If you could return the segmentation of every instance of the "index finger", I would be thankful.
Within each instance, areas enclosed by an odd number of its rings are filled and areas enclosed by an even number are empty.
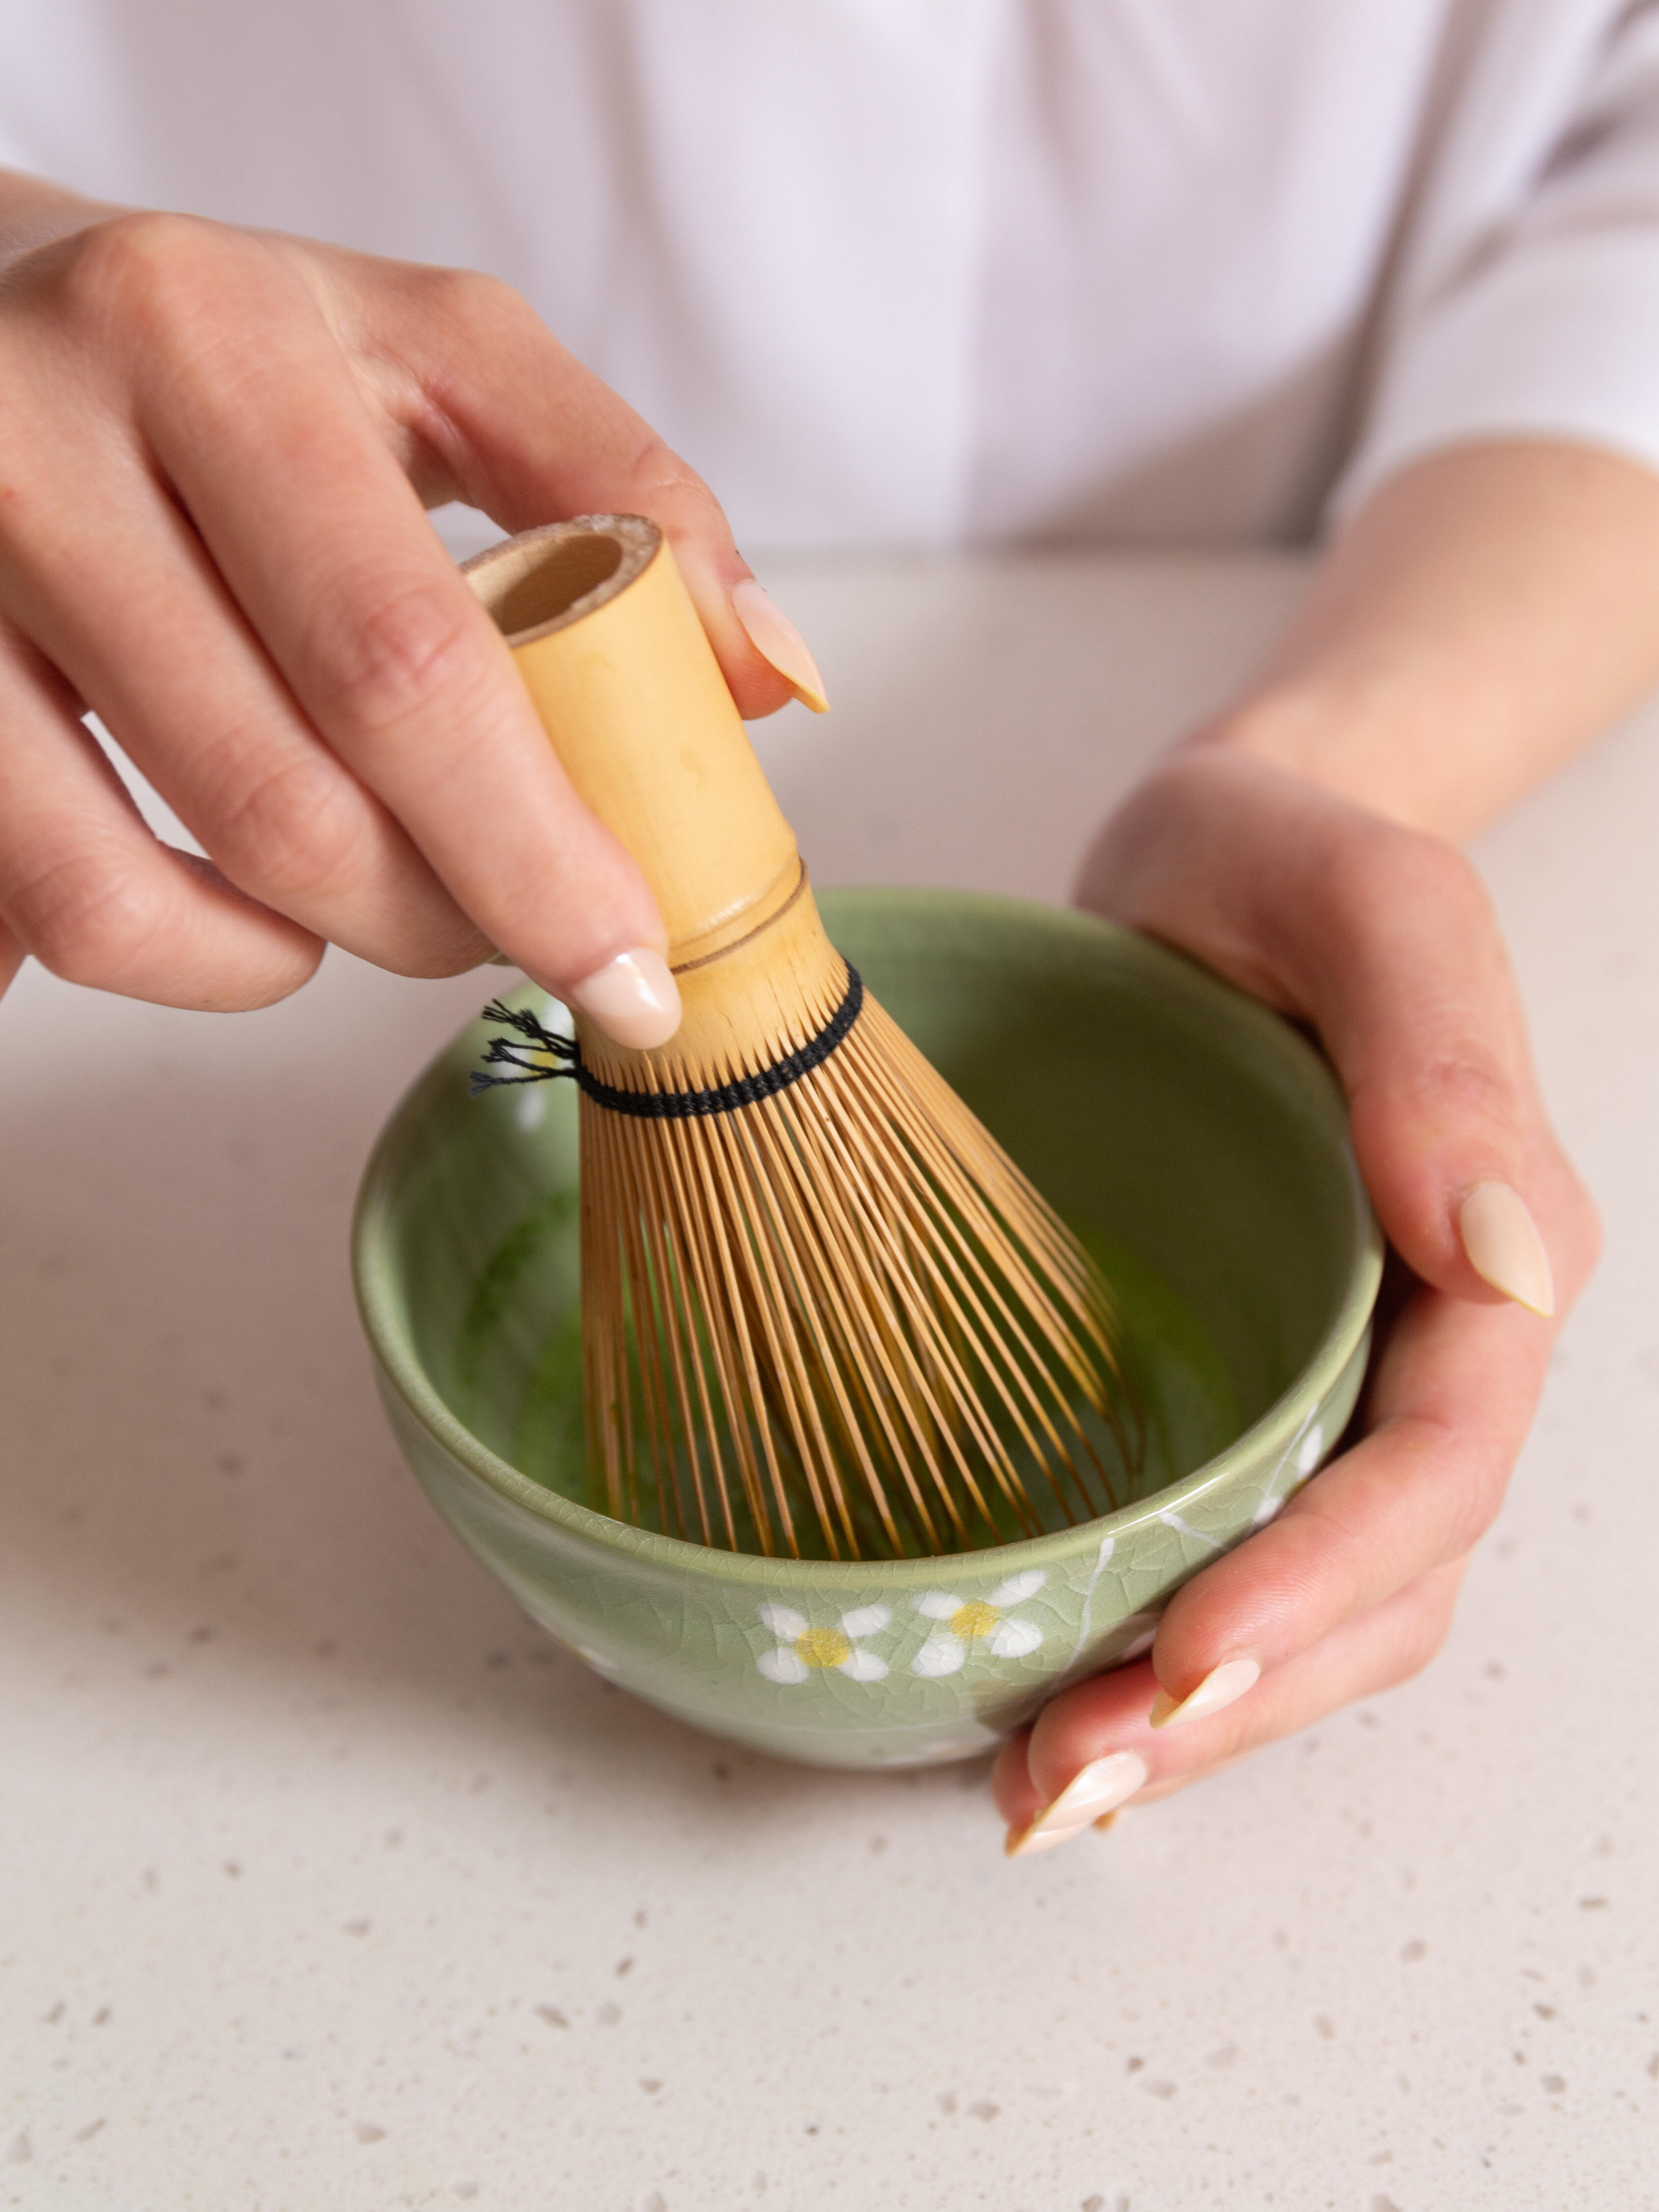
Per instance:
[[[151,374],[139,398],[143,427],[228,585],[310,720],[347,766],[388,807],[470,918],[547,988],[563,995],[626,951],[663,945],[662,925],[643,878],[619,842],[583,807],[540,727],[500,635],[449,562],[312,296],[274,252],[252,252],[240,240],[207,243],[198,258],[197,281],[212,283],[214,328],[256,331],[259,343],[231,356],[222,343]]]

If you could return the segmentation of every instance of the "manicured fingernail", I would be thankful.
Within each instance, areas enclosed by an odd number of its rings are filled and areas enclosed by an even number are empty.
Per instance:
[[[1242,1657],[1219,1664],[1184,1699],[1176,1700],[1161,1689],[1157,1694],[1148,1719],[1153,1729],[1166,1729],[1218,1712],[1241,1698],[1259,1680],[1262,1668],[1254,1658]]]
[[[1052,1848],[1097,1822],[1102,1815],[1110,1814],[1143,1787],[1150,1772],[1146,1761],[1133,1753],[1120,1753],[1100,1758],[1083,1768],[1068,1786],[1023,1829],[1010,1829],[1005,1848],[1008,1857],[1027,1856]]]
[[[568,994],[572,1003],[617,1042],[635,1049],[650,1049],[665,1043],[679,1027],[683,1012],[678,988],[663,956],[651,948],[637,947],[623,953],[574,986]]]
[[[733,587],[731,596],[733,609],[754,646],[767,661],[788,680],[803,702],[816,713],[827,712],[828,703],[817,665],[799,632],[757,581],[748,578]]]
[[[1482,1279],[1511,1299],[1540,1316],[1550,1316],[1555,1312],[1553,1274],[1546,1247],[1532,1215],[1519,1194],[1509,1184],[1495,1180],[1477,1183],[1463,1200],[1458,1213],[1458,1227],[1469,1261]]]

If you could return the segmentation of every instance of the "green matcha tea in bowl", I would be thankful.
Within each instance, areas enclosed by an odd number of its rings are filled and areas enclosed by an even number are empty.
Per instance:
[[[576,1086],[547,1081],[469,1093],[495,1032],[482,1022],[463,1032],[398,1106],[369,1161],[353,1232],[356,1286],[384,1398],[404,1451],[441,1514],[542,1626],[592,1668],[667,1712],[759,1750],[822,1765],[907,1765],[982,1753],[1065,1684],[1144,1651],[1175,1589],[1270,1517],[1319,1465],[1349,1419],[1364,1372],[1382,1242],[1349,1151],[1344,1101],[1326,1065],[1288,1024],[1184,958],[1078,913],[963,893],[858,890],[824,895],[820,909],[836,951],[1054,1208],[1114,1291],[1122,1419],[1095,1437],[1103,1489],[1032,1486],[1018,1517],[992,1501],[963,1546],[945,1540],[915,1556],[880,1556],[881,1532],[803,1513],[767,1557],[752,1515],[690,1524],[634,1492],[621,1518],[594,1460],[584,1407]],[[550,1037],[561,1034],[559,1010],[527,986],[505,1008]]]

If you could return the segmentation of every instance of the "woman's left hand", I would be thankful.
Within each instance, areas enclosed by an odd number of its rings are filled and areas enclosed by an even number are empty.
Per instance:
[[[1450,843],[1386,820],[1280,768],[1210,744],[1179,751],[1136,792],[1103,832],[1084,870],[1079,902],[1184,951],[1316,1030],[1348,1091],[1356,1156],[1400,1266],[1403,1295],[1376,1344],[1358,1440],[1264,1528],[1182,1587],[1165,1610],[1150,1657],[1067,1689],[1002,1751],[993,1785],[1014,1855],[1052,1847],[1127,1802],[1150,1802],[1422,1668],[1443,1641],[1471,1549],[1495,1516],[1539,1399],[1556,1329],[1593,1267],[1600,1239],[1595,1209],[1549,1126],[1533,1073],[1516,990],[1488,899],[1474,870]]]

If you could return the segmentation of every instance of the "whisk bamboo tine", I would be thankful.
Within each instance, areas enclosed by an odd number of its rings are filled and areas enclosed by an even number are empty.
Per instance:
[[[957,1431],[959,1415],[968,1414],[988,1455],[994,1455],[1000,1445],[971,1403],[961,1404],[947,1370],[928,1357],[925,1328],[918,1336],[917,1322],[928,1319],[927,1306],[883,1202],[883,1193],[855,1157],[842,1155],[839,1176],[821,1176],[813,1196],[824,1211],[839,1210],[842,1189],[861,1201],[857,1216],[846,1213],[848,1248],[874,1291],[852,1308],[860,1341],[870,1346],[860,1365],[874,1365],[894,1400],[902,1407],[917,1475],[926,1474],[938,1505],[960,1543],[967,1540],[966,1525],[939,1455],[941,1447],[975,1511],[988,1520],[988,1508]],[[907,1486],[930,1541],[938,1543],[933,1505],[927,1504],[907,1462]]]
[[[989,1327],[984,1303],[975,1291],[958,1254],[972,1258],[972,1250],[947,1208],[927,1208],[927,1184],[913,1177],[903,1182],[894,1176],[895,1196],[915,1215],[925,1215],[934,1234],[925,1243],[937,1292],[996,1384],[1029,1449],[1048,1473],[1051,1472],[1016,1397],[1010,1395],[999,1368],[1005,1360],[1024,1405],[1048,1431],[1051,1446],[1063,1451],[1046,1407],[1027,1370],[1007,1355],[1007,1345],[999,1345],[995,1328]],[[863,1161],[871,1172],[882,1173],[879,1133],[873,1130],[862,1104],[854,1101],[847,1106],[847,1122],[861,1133]],[[991,1292],[1014,1343],[1030,1354],[1030,1344],[1006,1300],[997,1297]],[[953,1163],[927,1157],[929,1148],[921,1147],[926,1164],[936,1172],[951,1171]],[[1056,1485],[1055,1496],[1069,1519],[1072,1509]],[[968,1313],[951,1291],[951,1282],[966,1297]],[[905,1127],[904,1135],[914,1145],[924,1133]],[[1077,1436],[1086,1443],[1080,1425],[1075,1425]]]
[[[707,1545],[714,1540],[708,1490],[711,1485],[720,1496],[726,1544],[734,1545],[736,1532],[730,1510],[729,1492],[712,1464],[707,1486],[703,1472],[704,1455],[718,1453],[720,1432],[709,1393],[707,1369],[698,1354],[694,1315],[709,1303],[701,1252],[701,1221],[695,1209],[685,1202],[672,1152],[647,1164],[650,1172],[640,1201],[659,1221],[673,1224],[672,1266],[674,1282],[686,1286],[678,1297],[667,1299],[667,1327],[672,1386],[681,1417],[677,1439],[683,1443],[685,1462],[684,1482],[689,1485],[701,1539]],[[671,1504],[676,1525],[683,1525],[684,1515],[678,1455],[672,1450],[659,1466],[658,1492]]]
[[[885,1527],[893,1527],[890,1508],[860,1425],[853,1415],[844,1377],[851,1376],[860,1385],[875,1435],[884,1442],[908,1498],[909,1507],[928,1542],[937,1547],[942,1535],[920,1486],[914,1456],[894,1416],[894,1407],[902,1407],[908,1425],[914,1418],[906,1394],[906,1379],[874,1331],[862,1298],[848,1295],[848,1285],[860,1284],[862,1255],[841,1192],[832,1187],[816,1193],[817,1203],[798,1210],[793,1224],[797,1256],[806,1268],[831,1346],[839,1342],[842,1357],[827,1358],[824,1367],[842,1418],[843,1437],[857,1452]],[[799,1172],[799,1161],[779,1158],[780,1171],[792,1177]],[[946,1499],[947,1516],[956,1527],[962,1518],[952,1500]]]
[[[923,1125],[912,1122],[905,1115],[902,1094],[896,1094],[878,1064],[871,1070],[872,1094],[881,1097],[933,1176],[970,1223],[983,1236],[988,1224],[995,1228],[995,1218],[984,1208],[981,1194],[950,1149],[941,1150]],[[1010,1249],[1012,1264],[1004,1266],[1022,1296],[1018,1313],[1000,1298],[1010,1333],[1024,1336],[1020,1314],[1043,1334],[1076,1379],[1086,1385],[1090,1364],[1071,1326],[1048,1310],[1036,1275],[1014,1247]],[[1093,1337],[1115,1379],[1121,1382],[1115,1350],[1091,1307],[1079,1299],[1071,1317]],[[1036,1244],[1036,1231],[1042,1230],[1051,1242],[1059,1243],[1059,1226],[1037,1194],[1031,1192],[1033,1243]],[[942,1233],[957,1247],[964,1243],[958,1226],[947,1208],[938,1214]],[[1087,1443],[1073,1408],[1066,1408],[1067,1425]],[[1117,1430],[1115,1407],[1108,1408],[1108,1425]],[[1127,1435],[1119,1435],[1120,1449],[1127,1449]],[[924,1195],[929,1188],[925,1181],[916,1187]]]
[[[942,1336],[933,1344],[935,1316],[896,1239],[877,1208],[869,1209],[869,1219],[874,1242],[904,1312],[945,1375],[955,1386],[957,1402],[1004,1494],[1018,1507],[1018,1484],[1014,1470],[993,1429],[982,1418],[967,1376]],[[992,1517],[970,1466],[933,1392],[919,1381],[925,1370],[919,1370],[918,1388],[954,1461],[974,1506],[988,1522]],[[834,1153],[840,1153],[841,1178],[850,1187],[868,1189],[867,1179],[876,1164],[866,1148],[845,1151],[840,1139],[857,1125],[856,1108],[847,1115],[847,1130],[829,1123],[824,1131]],[[949,1506],[950,1500],[944,1472],[930,1453],[927,1468]],[[835,1182],[831,1180],[823,1196],[832,1204]]]
[[[849,1503],[836,1474],[836,1455],[823,1415],[807,1382],[811,1372],[827,1376],[834,1373],[815,1291],[829,1278],[821,1267],[802,1266],[816,1259],[815,1238],[793,1250],[798,1274],[805,1273],[806,1281],[786,1282],[785,1239],[779,1233],[775,1207],[763,1202],[761,1221],[765,1233],[759,1241],[766,1286],[780,1313],[788,1315],[799,1364],[781,1370],[777,1381],[787,1397],[813,1500],[833,1556],[840,1555],[833,1537],[837,1528],[850,1551],[857,1545]],[[790,1163],[776,1145],[770,1102],[732,1133],[734,1139],[762,1156],[762,1163],[746,1162],[750,1186],[766,1201],[774,1182],[787,1188]],[[899,1535],[878,1474],[866,1453],[863,1469],[866,1487],[892,1542],[896,1546]],[[856,1437],[858,1426],[848,1419],[846,1432]]]
[[[727,1410],[727,1425],[750,1519],[760,1534],[762,1553],[770,1556],[776,1549],[762,1464],[763,1457],[775,1496],[779,1486],[773,1439],[766,1422],[755,1419],[760,1381],[740,1286],[740,1255],[733,1251],[733,1225],[724,1206],[708,1187],[712,1163],[700,1155],[695,1164],[704,1188],[698,1194],[708,1233],[714,1267],[714,1301],[709,1310],[709,1343]]]
[[[979,1235],[1006,1242],[1002,1223],[985,1200],[982,1187],[963,1173],[956,1148],[939,1142],[934,1132],[911,1110],[900,1086],[892,1079],[890,1062],[896,1046],[889,1043],[889,1066],[865,1048],[861,1054],[871,1095],[882,1103],[908,1145],[914,1146],[941,1192],[956,1206]],[[1040,1287],[1013,1243],[1007,1243],[1004,1267],[1018,1270],[1017,1279],[1032,1302],[1027,1309],[1034,1321],[1048,1328],[1056,1340],[1072,1346],[1071,1333],[1058,1327],[1045,1309]],[[1036,1212],[1030,1228],[1048,1225]],[[908,1055],[915,1053],[906,1039],[901,1041]],[[1042,1204],[1033,1191],[1030,1196],[1038,1208]],[[923,1182],[917,1188],[925,1194],[929,1186]]]
[[[668,1322],[659,1271],[650,1264],[650,1216],[626,1168],[618,1180],[624,1197],[623,1243],[633,1339],[639,1385],[637,1392],[629,1390],[640,1404],[648,1443],[647,1465],[664,1466],[672,1450],[673,1430],[665,1382],[667,1365],[660,1334]],[[632,1518],[639,1518],[637,1467],[630,1462],[626,1469]]]
[[[758,1358],[755,1339],[756,1322],[766,1331],[773,1317],[755,1296],[753,1224],[735,1214],[715,1182],[719,1163],[706,1152],[700,1152],[697,1164],[703,1179],[705,1200],[720,1255],[730,1326],[741,1352],[746,1425],[759,1435],[771,1493],[785,1548],[798,1554],[793,1515],[773,1424],[768,1417],[767,1364]],[[787,1358],[789,1353],[773,1338],[774,1357]],[[722,1127],[715,1132],[717,1141],[724,1141],[728,1133]]]

